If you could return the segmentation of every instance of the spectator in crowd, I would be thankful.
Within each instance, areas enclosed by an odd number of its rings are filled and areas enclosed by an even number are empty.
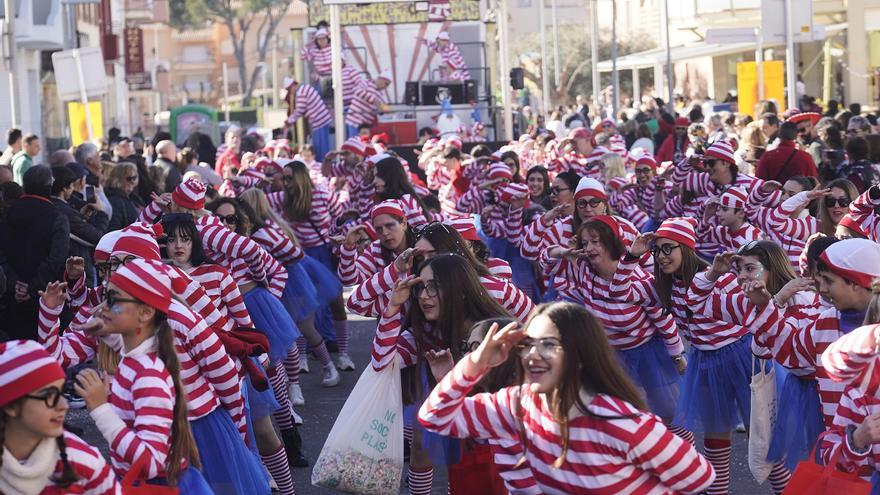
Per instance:
[[[772,180],[784,184],[789,178],[797,176],[818,177],[817,169],[811,157],[808,153],[797,148],[795,140],[798,136],[798,125],[791,122],[785,122],[780,125],[778,134],[779,142],[778,147],[763,154],[756,165],[755,177],[765,180]]]
[[[837,170],[836,177],[847,179],[854,184],[860,193],[864,192],[873,185],[877,185],[880,180],[880,174],[870,161],[868,160],[869,148],[867,140],[863,137],[856,136],[847,139],[845,145],[846,159]]]
[[[90,286],[94,286],[96,280],[92,257],[93,250],[107,230],[109,219],[105,212],[101,210],[101,202],[86,203],[78,209],[71,203],[75,198],[75,193],[84,187],[84,177],[80,177],[72,168],[64,166],[52,167],[53,178],[52,193],[51,201],[55,204],[56,208],[66,216],[70,227],[70,249],[68,255],[82,258],[85,264],[86,278]]]
[[[50,155],[49,160],[49,167],[58,167],[67,165],[69,163],[74,162],[74,158],[72,153],[66,149],[60,149],[55,151]]]
[[[23,134],[21,130],[16,128],[11,128],[7,133],[7,147],[1,156],[0,154],[0,165],[5,166],[11,165],[12,159],[14,155],[21,151]]]
[[[89,143],[83,143],[75,149],[75,158],[76,162],[84,167],[88,174],[85,180],[87,186],[93,187],[96,198],[102,203],[102,210],[111,218],[113,213],[112,207],[103,189],[103,166],[98,148],[95,144]]]
[[[4,220],[11,205],[23,195],[23,190],[21,186],[12,181],[9,181],[0,185],[0,221]],[[3,288],[0,288],[0,293],[2,293]]]
[[[849,120],[846,127],[846,132],[847,138],[858,137],[863,137],[870,133],[871,133],[871,126],[867,118],[866,118],[857,114],[852,117]]]
[[[777,139],[779,131],[780,120],[776,113],[768,113],[761,114],[761,128],[768,144],[766,150],[769,151],[776,148],[779,144]]]
[[[0,165],[0,185],[10,182],[13,182],[13,176],[11,167],[7,165]]]
[[[215,173],[208,164],[199,161],[200,156],[195,149],[189,147],[185,147],[178,153],[177,162],[181,167],[184,174],[191,172],[197,173],[204,184],[217,188],[222,184],[223,180],[220,176]]]
[[[36,339],[39,291],[45,288],[48,283],[62,277],[69,250],[70,229],[68,219],[49,198],[52,192],[53,176],[49,166],[31,166],[23,177],[24,195],[11,205],[4,220],[0,225],[0,263],[6,279],[6,313],[0,325],[6,325],[5,332],[14,338]]]
[[[654,154],[654,145],[653,136],[650,127],[645,123],[641,123],[637,125],[636,138],[629,149],[631,151],[637,148],[641,148],[645,152],[652,155]]]
[[[157,157],[152,166],[158,167],[162,170],[165,181],[165,192],[172,192],[181,181],[182,175],[176,162],[177,149],[175,144],[169,140],[160,141],[156,146]]]
[[[23,177],[27,170],[34,165],[34,159],[39,156],[41,149],[41,145],[38,137],[34,134],[27,134],[23,140],[23,146],[21,150],[13,156],[11,163],[13,174],[13,180],[18,183],[23,185]]]
[[[113,149],[114,161],[118,162],[123,161],[132,161],[130,160],[135,154],[134,147],[132,141],[126,137],[120,137],[118,141],[114,144]]]
[[[139,207],[142,208],[139,197],[135,193],[139,178],[136,165],[130,162],[121,162],[112,167],[106,181],[106,194],[113,208],[113,212],[109,222],[109,231],[115,231],[127,226],[136,221],[139,214]]]

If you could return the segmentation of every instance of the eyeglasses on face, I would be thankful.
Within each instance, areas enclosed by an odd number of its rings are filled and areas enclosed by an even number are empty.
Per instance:
[[[138,176],[136,175],[132,176],[130,176],[126,177],[126,181],[129,183],[136,183],[138,180]]]
[[[834,205],[844,208],[850,206],[851,200],[847,198],[843,198],[825,197],[823,201],[825,208],[832,208],[836,206]]]
[[[238,224],[239,219],[237,215],[235,214],[232,214],[228,215],[217,215],[225,224],[234,226]]]
[[[516,345],[516,351],[520,358],[526,358],[534,348],[538,355],[544,359],[550,359],[554,357],[562,347],[558,339],[551,337],[536,339],[525,339]]]
[[[572,189],[568,188],[564,188],[557,186],[551,186],[549,189],[550,194],[553,195],[557,195],[561,192],[565,191],[569,191]]]
[[[680,248],[680,245],[667,243],[660,245],[654,245],[651,250],[652,254],[656,257],[658,254],[662,254],[666,256],[670,256],[675,249]]]
[[[648,174],[652,172],[652,169],[649,167],[639,167],[634,169],[635,174]]]
[[[428,297],[437,297],[439,294],[439,286],[435,280],[430,280],[423,283],[416,284],[412,289],[412,293],[415,298],[419,298],[424,293]]]
[[[43,401],[48,408],[52,409],[56,408],[60,400],[63,395],[61,390],[56,387],[49,387],[38,394],[28,395],[23,396],[30,399]]]
[[[137,258],[134,256],[127,256],[121,259],[117,258],[112,258],[107,262],[102,264],[105,270],[109,270],[110,273],[114,273],[116,271],[122,266],[132,261]]]
[[[116,291],[106,291],[105,295],[104,300],[108,308],[112,308],[121,303],[140,303],[140,301],[132,298],[122,298],[117,296],[119,295],[114,292]]]
[[[480,346],[481,342],[478,341],[469,342],[465,340],[460,343],[459,349],[461,356],[475,351]]]
[[[586,208],[588,205],[592,208],[597,208],[604,202],[600,199],[596,198],[593,198],[588,200],[584,199],[581,199],[576,202],[576,208]]]

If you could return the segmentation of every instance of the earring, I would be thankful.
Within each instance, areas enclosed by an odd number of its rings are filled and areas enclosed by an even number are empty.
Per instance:
[[[139,327],[136,327],[136,335],[141,335],[142,331],[141,327],[137,326]]]

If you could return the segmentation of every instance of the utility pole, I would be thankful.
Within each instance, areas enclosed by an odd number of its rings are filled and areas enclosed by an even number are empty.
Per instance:
[[[346,130],[343,112],[342,64],[342,41],[340,21],[340,5],[331,3],[330,7],[331,53],[331,68],[334,105],[335,139],[335,148],[340,149],[346,137]]]
[[[16,44],[14,31],[15,17],[15,0],[4,0],[4,10],[5,14],[3,35],[4,34],[4,43],[6,51],[4,58],[8,74],[8,80],[10,95],[11,126],[15,128],[19,127],[20,123],[19,118],[19,108],[18,93],[16,75],[17,74],[15,57],[16,51]]]
[[[508,32],[508,17],[507,0],[498,0],[499,6],[497,24],[499,32],[499,49],[500,53],[499,68],[501,80],[501,89],[503,113],[504,131],[504,140],[509,141],[513,139],[513,131],[512,108],[510,97],[511,90],[510,83],[509,49]]]
[[[588,0],[589,4],[589,13],[591,25],[590,32],[591,48],[592,83],[594,104],[601,107],[600,100],[600,75],[598,69],[598,25],[596,0]],[[599,108],[594,108],[595,115],[601,115]]]
[[[798,104],[796,90],[796,70],[795,65],[796,63],[794,37],[792,21],[792,4],[791,0],[785,0],[785,24],[786,46],[786,67],[787,109],[798,108]]]
[[[619,101],[619,75],[617,69],[617,45],[616,32],[617,10],[616,0],[612,0],[612,42],[611,47],[612,69],[612,120],[616,120]]]
[[[670,114],[674,115],[674,103],[673,99],[674,85],[674,75],[671,57],[671,45],[669,31],[669,5],[668,0],[664,0],[663,11],[663,16],[661,21],[664,27],[664,35],[663,39],[666,51],[667,101],[667,107]],[[660,85],[660,81],[655,81],[655,87]]]
[[[549,119],[550,107],[550,84],[547,57],[546,28],[545,12],[546,8],[545,4],[545,0],[538,0],[538,6],[539,12],[541,55],[541,70],[542,92],[542,103],[544,116]]]
[[[557,7],[558,0],[551,0],[552,9],[551,12],[551,19],[553,30],[554,60],[554,82],[558,87],[560,79],[560,61],[559,38],[558,26]]]

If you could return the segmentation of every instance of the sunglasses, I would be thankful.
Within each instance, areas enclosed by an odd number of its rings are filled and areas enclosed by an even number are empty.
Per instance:
[[[565,191],[569,191],[572,189],[568,188],[563,188],[556,186],[551,186],[549,189],[550,194],[553,195],[557,195],[561,192]]]
[[[56,408],[63,394],[59,388],[55,387],[49,387],[42,393],[38,395],[25,395],[24,397],[30,399],[43,401],[48,408],[52,409]]]
[[[846,198],[840,198],[826,197],[823,201],[825,208],[832,208],[836,206],[843,207],[847,207],[851,204],[851,200]]]
[[[760,241],[758,240],[754,240],[744,245],[739,249],[737,253],[738,255],[742,255],[747,252],[758,246],[758,245]]]
[[[421,297],[422,293],[431,298],[439,296],[439,286],[435,280],[430,280],[423,283],[416,284],[412,289],[413,296],[417,299]]]
[[[674,244],[664,244],[662,245],[654,245],[651,250],[652,254],[656,257],[659,253],[667,256],[671,255],[674,250],[681,247],[680,245]]]
[[[532,352],[533,348],[542,359],[550,359],[554,357],[562,347],[559,341],[555,338],[549,338],[533,339],[526,339],[516,345],[516,351],[520,358],[526,358]]]
[[[635,174],[648,174],[652,172],[652,168],[648,167],[640,167],[634,169]]]
[[[217,215],[219,219],[221,219],[225,224],[230,225],[237,225],[239,220],[238,216],[235,214],[232,214],[228,215]]]
[[[581,199],[576,202],[576,206],[579,208],[585,208],[589,206],[593,208],[596,208],[603,203],[603,200],[596,198],[587,200],[585,199]]]
[[[438,221],[434,221],[427,224],[420,229],[415,230],[415,236],[417,240],[423,237],[427,234],[441,230],[450,235],[452,234],[448,226]]]
[[[132,176],[126,177],[126,181],[130,183],[136,183],[138,180],[138,176],[134,175],[136,176]]]

